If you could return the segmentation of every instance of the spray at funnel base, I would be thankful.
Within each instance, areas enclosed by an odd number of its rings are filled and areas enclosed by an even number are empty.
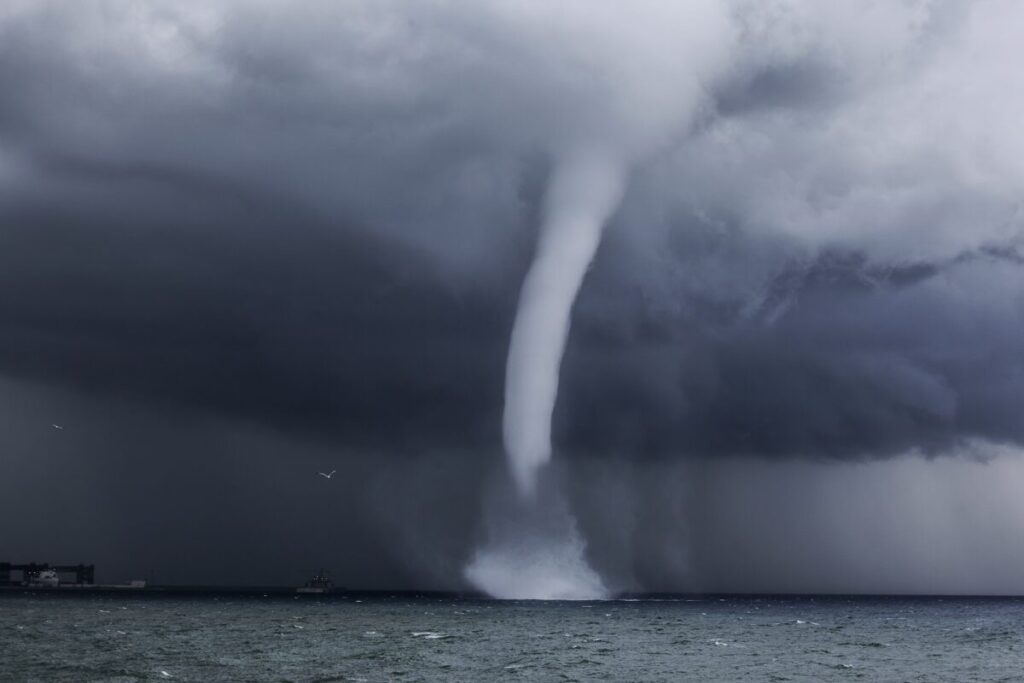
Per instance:
[[[549,476],[544,478],[530,499],[511,488],[507,480],[492,483],[486,496],[484,513],[487,538],[465,568],[465,577],[473,586],[499,599],[586,600],[605,599],[609,594],[601,578],[589,565],[585,556],[586,546],[558,482]]]
[[[521,537],[518,542],[495,545],[481,550],[466,569],[466,576],[473,584],[493,597],[501,599],[568,600],[594,600],[607,598],[607,591],[601,579],[589,566],[584,557],[584,544],[574,526],[566,537],[557,539]]]
[[[505,401],[503,420],[503,439],[511,471],[521,493],[529,497],[535,490],[538,470],[551,458],[551,419],[557,395],[560,366],[569,330],[571,310],[586,271],[598,247],[604,224],[621,199],[624,182],[622,166],[604,155],[584,154],[572,156],[556,166],[545,200],[544,217],[535,259],[525,279],[512,332],[506,370]]]

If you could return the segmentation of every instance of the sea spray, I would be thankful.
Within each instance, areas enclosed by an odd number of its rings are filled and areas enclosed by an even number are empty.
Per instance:
[[[607,598],[609,592],[601,578],[590,566],[586,558],[586,546],[557,477],[545,476],[538,483],[533,495],[525,498],[515,485],[504,478],[493,480],[487,488],[484,512],[484,529],[485,537],[464,570],[465,577],[473,586],[499,599],[586,600]]]

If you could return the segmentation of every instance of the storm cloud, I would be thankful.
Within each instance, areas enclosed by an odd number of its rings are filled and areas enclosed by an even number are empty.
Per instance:
[[[367,521],[344,526],[350,549],[362,557],[380,557],[380,535],[410,536],[403,556],[350,564],[352,583],[451,587],[472,543],[478,491],[499,464],[505,357],[519,289],[533,253],[545,189],[557,156],[580,139],[601,139],[614,148],[636,150],[625,192],[576,301],[553,425],[554,446],[599,566],[617,565],[615,532],[597,529],[604,513],[579,481],[614,489],[602,472],[635,467],[635,492],[657,486],[641,472],[702,472],[707,462],[736,478],[718,486],[727,499],[760,467],[801,468],[789,481],[812,481],[821,467],[910,469],[906,456],[940,457],[951,477],[998,451],[1001,463],[1024,444],[1024,133],[1024,86],[1018,64],[1024,9],[1007,1],[809,2],[638,3],[629,10],[583,2],[216,2],[199,5],[111,2],[8,2],[0,12],[0,384],[10,412],[23,396],[50,396],[18,408],[6,431],[8,515],[27,503],[33,461],[95,469],[99,481],[82,480],[66,497],[114,516],[147,515],[130,495],[90,498],[121,470],[128,490],[149,476],[170,476],[200,510],[256,505],[258,484],[230,486],[237,461],[218,445],[238,431],[262,472],[337,466],[356,480],[375,482],[376,498],[346,488],[345,513]],[[609,571],[628,587],[743,587],[750,577],[728,573],[708,530],[693,529],[682,566],[722,578],[718,584],[659,575],[672,518],[702,519],[700,496],[688,493],[659,512],[639,513],[654,537],[631,566]],[[31,431],[62,420],[54,405],[82,418],[97,435],[54,452]],[[165,472],[168,460],[217,473],[224,486],[197,487]],[[106,442],[126,415],[144,415],[121,450]],[[439,505],[433,533],[402,520]],[[32,534],[18,532],[0,550],[22,554]],[[683,90],[697,93],[692,117],[674,105]],[[239,512],[236,529],[267,524]],[[285,487],[284,500],[302,501],[309,493]],[[155,450],[145,428],[167,436]],[[111,563],[128,566],[125,552],[111,552]]]

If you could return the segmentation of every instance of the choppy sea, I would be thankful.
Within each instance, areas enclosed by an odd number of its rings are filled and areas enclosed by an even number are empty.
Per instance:
[[[19,593],[0,595],[0,681],[591,681],[1024,681],[1024,599],[988,599],[679,597],[592,602],[492,601],[439,596],[381,595],[312,596],[204,595],[190,597]]]

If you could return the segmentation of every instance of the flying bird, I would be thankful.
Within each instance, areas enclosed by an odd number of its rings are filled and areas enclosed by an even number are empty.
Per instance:
[[[336,472],[338,470],[334,469],[330,473],[318,472],[319,475],[328,479],[331,479]]]
[[[55,429],[58,430],[62,430],[64,429],[63,426],[59,425],[54,423],[54,424],[50,425]]]

